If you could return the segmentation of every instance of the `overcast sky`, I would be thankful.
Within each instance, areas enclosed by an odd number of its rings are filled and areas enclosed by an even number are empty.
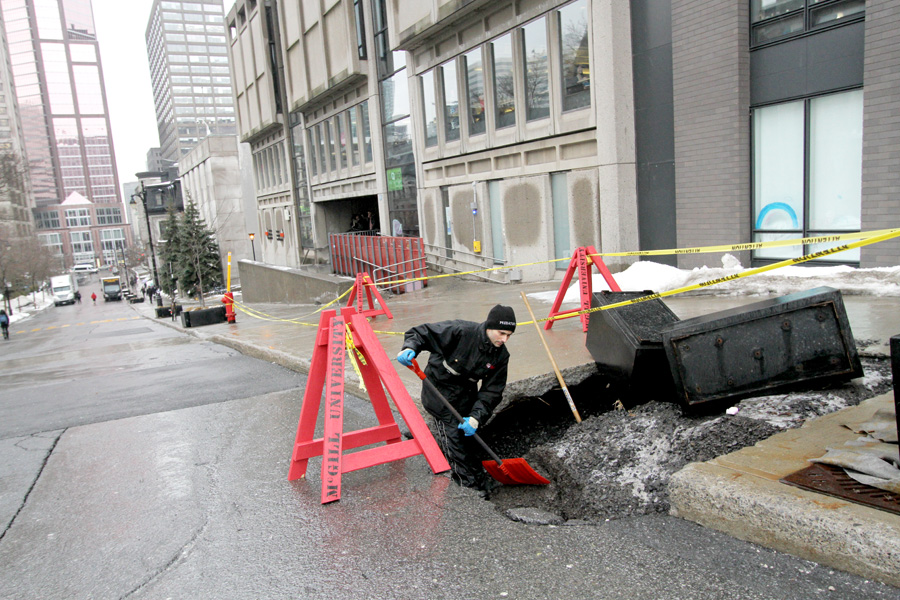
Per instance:
[[[158,136],[144,35],[153,0],[92,0],[95,25],[100,49],[104,80],[111,122],[118,174],[120,183],[136,181],[135,173],[146,170],[146,154],[149,148],[159,146]]]

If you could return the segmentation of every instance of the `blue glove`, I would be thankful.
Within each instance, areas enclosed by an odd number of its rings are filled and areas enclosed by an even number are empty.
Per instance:
[[[468,417],[462,422],[458,425],[458,429],[460,429],[463,431],[465,436],[471,436],[475,434],[479,424],[477,420],[472,417]]]
[[[412,361],[416,356],[416,352],[413,350],[408,348],[401,351],[397,356],[397,361],[402,365],[408,367],[412,367]]]

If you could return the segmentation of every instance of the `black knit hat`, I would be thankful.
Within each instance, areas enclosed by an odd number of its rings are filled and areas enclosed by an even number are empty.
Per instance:
[[[511,307],[498,304],[491,309],[485,322],[486,329],[493,329],[514,332],[516,328],[516,318],[513,310]]]

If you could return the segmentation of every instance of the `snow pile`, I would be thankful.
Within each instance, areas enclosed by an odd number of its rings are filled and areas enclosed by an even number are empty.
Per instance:
[[[18,297],[11,300],[12,306],[12,314],[10,318],[11,324],[16,324],[28,320],[35,314],[45,309],[54,303],[51,296],[42,292],[35,294],[33,300],[31,295]]]
[[[859,269],[843,265],[821,267],[801,266],[789,266],[691,291],[690,294],[740,295],[782,295],[827,285],[841,290],[843,294],[900,297],[900,266],[890,267]],[[686,270],[650,261],[638,261],[613,277],[623,291],[638,291],[651,290],[658,293],[698,284],[747,271],[733,255],[727,254],[721,258],[722,267],[702,267]],[[578,304],[580,297],[577,281],[568,288],[563,302]],[[593,291],[610,290],[601,274],[595,273],[592,277]],[[537,300],[552,302],[556,296],[557,291],[548,291],[528,295]]]

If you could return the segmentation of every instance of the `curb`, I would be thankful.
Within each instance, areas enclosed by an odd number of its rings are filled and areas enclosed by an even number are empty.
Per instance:
[[[898,559],[900,555],[900,517],[888,512],[780,483],[780,478],[806,465],[808,459],[824,454],[826,446],[840,443],[842,438],[855,439],[859,436],[847,429],[844,435],[834,431],[843,418],[858,419],[857,415],[871,415],[879,407],[894,403],[891,392],[860,404],[810,421],[801,428],[779,433],[753,446],[701,463],[691,463],[673,475],[669,483],[670,514],[754,543],[848,572],[895,586],[900,586]]]

